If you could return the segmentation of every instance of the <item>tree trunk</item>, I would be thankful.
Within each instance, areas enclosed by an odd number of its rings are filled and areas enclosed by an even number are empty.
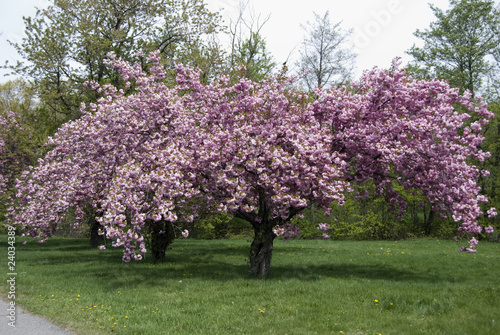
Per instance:
[[[424,223],[424,230],[425,236],[430,236],[432,232],[433,228],[433,223],[435,215],[435,213],[431,208],[427,217]]]
[[[273,241],[276,236],[272,230],[273,225],[268,222],[263,222],[261,223],[255,223],[254,226],[255,236],[251,245],[250,256],[250,274],[259,278],[269,278],[273,247]]]
[[[104,229],[98,221],[94,218],[93,217],[90,226],[90,244],[92,248],[96,248],[101,245],[104,244],[105,240],[105,234],[103,235],[99,235],[99,229]]]
[[[412,205],[412,209],[411,214],[413,224],[416,228],[418,225],[418,214],[417,203],[414,201]]]
[[[151,249],[152,255],[154,259],[159,260],[165,259],[165,253],[167,248],[173,241],[175,237],[174,229],[172,224],[163,220],[158,222],[151,222],[152,227],[151,232]]]

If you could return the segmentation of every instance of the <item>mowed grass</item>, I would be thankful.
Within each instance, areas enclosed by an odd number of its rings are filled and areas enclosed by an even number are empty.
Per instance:
[[[22,246],[18,237],[16,246],[17,302],[30,312],[40,315],[77,334],[369,334],[500,334],[500,244],[481,242],[477,254],[459,253],[456,242],[431,240],[357,242],[320,240],[275,241],[271,280],[259,280],[248,277],[249,240],[177,240],[168,251],[165,262],[155,262],[149,257],[140,262],[122,263],[120,250],[111,248],[103,251],[89,249],[87,239],[52,239],[43,244],[32,242]],[[6,269],[6,236],[1,236],[3,251]]]

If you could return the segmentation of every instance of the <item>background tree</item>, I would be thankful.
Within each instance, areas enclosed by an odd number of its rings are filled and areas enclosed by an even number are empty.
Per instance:
[[[4,192],[13,174],[12,170],[13,166],[17,162],[13,156],[12,158],[12,153],[9,147],[9,136],[11,132],[21,128],[15,119],[16,115],[10,112],[5,115],[0,116],[0,126],[3,128],[2,135],[0,138],[0,196],[4,201]]]
[[[260,22],[260,16],[255,17],[255,14],[249,10],[249,2],[239,2],[239,14],[235,21],[230,23],[230,54],[228,58],[228,69],[233,77],[239,77],[239,66],[245,65],[245,77],[255,81],[259,81],[265,77],[271,75],[276,64],[266,48],[266,43],[265,39],[261,34],[261,30],[269,19],[269,16],[265,18],[263,22]],[[249,18],[245,18],[245,14],[249,14]]]
[[[430,6],[437,20],[431,23],[430,28],[423,31],[418,30],[413,34],[425,43],[422,47],[413,46],[408,52],[414,59],[410,66],[410,70],[426,77],[438,77],[448,80],[452,86],[459,87],[462,91],[469,90],[474,94],[487,89],[484,85],[490,73],[499,68],[493,56],[499,54],[500,36],[500,26],[499,15],[493,1],[475,0],[450,0],[450,10],[444,11],[430,4]]]
[[[41,157],[45,154],[46,150],[43,145],[48,135],[52,135],[55,130],[55,125],[53,121],[43,108],[42,109],[36,101],[36,94],[30,85],[22,79],[17,79],[0,85],[0,117],[2,120],[2,131],[1,136],[2,148],[0,156],[1,163],[0,174],[3,176],[4,186],[3,192],[5,197],[13,192],[14,179],[20,176],[21,172],[30,166],[36,164],[37,159]],[[3,214],[5,207],[5,201],[0,202],[0,210]]]
[[[302,44],[301,57],[298,63],[299,70],[304,74],[304,81],[310,91],[318,87],[322,87],[326,88],[346,84],[351,80],[354,68],[355,56],[351,47],[348,46],[348,38],[353,30],[345,31],[340,26],[342,22],[333,23],[331,22],[328,10],[322,17],[314,12],[314,22],[309,22],[303,28],[306,33],[306,36]]]
[[[158,48],[168,60],[175,60],[187,45],[201,45],[203,35],[211,34],[219,29],[219,16],[209,11],[202,0],[54,0],[52,5],[45,9],[37,11],[36,16],[25,18],[26,36],[20,44],[12,43],[25,61],[11,66],[12,70],[33,80],[33,84],[42,103],[52,110],[63,121],[79,116],[80,102],[95,101],[100,93],[83,87],[84,81],[92,81],[103,84],[110,83],[119,86],[120,76],[102,63],[109,52],[129,61],[142,61],[139,52],[147,53]]]

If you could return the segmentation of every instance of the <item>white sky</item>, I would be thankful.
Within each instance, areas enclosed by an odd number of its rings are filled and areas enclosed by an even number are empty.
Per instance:
[[[322,16],[329,9],[332,22],[342,21],[343,29],[354,29],[353,40],[357,57],[357,74],[374,66],[385,68],[389,67],[392,59],[396,57],[402,57],[404,64],[411,59],[404,52],[419,41],[412,34],[418,29],[426,29],[435,18],[429,7],[429,2],[442,9],[448,9],[449,0],[296,0],[249,0],[254,13],[261,16],[261,20],[270,15],[268,22],[262,27],[261,34],[266,40],[268,48],[279,65],[288,59],[288,64],[292,65],[299,55],[299,51],[304,32],[301,25],[313,20],[313,11]],[[6,40],[20,42],[24,32],[23,16],[34,16],[36,7],[43,8],[51,2],[47,0],[4,0],[0,14],[0,64],[4,65],[5,61],[14,62],[18,59],[17,53]],[[220,12],[227,25],[231,18],[236,19],[239,0],[205,0],[211,10]],[[0,82],[4,82],[11,77],[4,77],[6,70],[0,70]]]

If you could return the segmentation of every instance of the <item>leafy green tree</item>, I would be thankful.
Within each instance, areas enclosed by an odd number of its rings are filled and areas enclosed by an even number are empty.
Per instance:
[[[25,62],[7,66],[15,72],[31,78],[41,102],[49,108],[64,121],[78,116],[81,102],[95,101],[99,97],[99,93],[82,86],[85,81],[94,81],[100,84],[111,83],[120,88],[120,76],[102,63],[110,52],[127,61],[145,63],[140,54],[159,49],[167,60],[176,60],[188,45],[200,45],[203,36],[215,32],[220,28],[219,23],[220,17],[207,9],[203,0],[55,0],[47,9],[38,10],[35,16],[24,18],[26,35],[21,43],[12,43]]]
[[[229,27],[231,40],[230,45],[231,49],[228,59],[228,72],[234,77],[238,77],[242,75],[254,81],[260,81],[265,77],[271,75],[276,64],[272,56],[267,49],[265,38],[261,35],[261,30],[270,18],[266,17],[262,23],[259,16],[255,17],[254,13],[248,10],[248,0],[246,3],[240,2],[239,7],[239,13],[237,19],[233,22],[231,22]],[[244,73],[240,73],[239,69],[242,64],[246,67]]]
[[[424,45],[420,47],[414,45],[407,53],[415,58],[410,65],[410,71],[424,77],[438,77],[448,80],[452,86],[459,87],[462,91],[470,90],[473,95],[484,89],[485,80],[497,65],[493,56],[499,53],[500,36],[499,32],[500,24],[498,12],[494,6],[494,2],[489,0],[450,0],[450,10],[444,11],[430,4],[430,6],[437,20],[431,23],[430,27],[424,31],[418,30],[413,34],[423,41]]]
[[[261,36],[259,32],[251,32],[249,37],[242,42],[234,52],[236,63],[245,65],[245,77],[246,77],[255,81],[260,81],[265,77],[271,75],[272,71],[276,64],[266,48],[266,44],[265,39]]]
[[[11,162],[7,164],[9,171],[11,178],[9,185],[13,182],[12,178],[18,176],[27,166],[35,164],[37,159],[43,156],[47,149],[44,144],[48,136],[52,135],[56,129],[54,121],[46,111],[39,104],[33,87],[23,79],[18,79],[0,84],[0,117],[9,120],[9,124],[16,124],[18,127],[7,127],[2,130],[3,139],[6,141],[6,153],[9,157],[4,156],[4,161]]]
[[[7,204],[6,198],[15,193],[14,182],[28,166],[35,165],[38,158],[42,157],[47,150],[44,144],[48,136],[55,132],[54,122],[45,111],[38,104],[34,90],[27,82],[21,79],[0,84],[0,122],[2,129],[0,136],[0,221],[4,214]]]

